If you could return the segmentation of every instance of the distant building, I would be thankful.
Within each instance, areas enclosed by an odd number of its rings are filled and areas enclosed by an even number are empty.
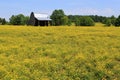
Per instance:
[[[32,12],[30,16],[30,18],[28,22],[28,25],[37,26],[48,26],[51,22],[51,21],[50,17],[46,14],[37,14]]]

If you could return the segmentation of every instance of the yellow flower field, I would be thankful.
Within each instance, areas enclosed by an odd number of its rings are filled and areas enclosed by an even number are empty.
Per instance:
[[[116,27],[63,27],[65,26],[57,27],[40,27],[20,26],[0,26],[0,80],[119,80],[120,78],[120,28]]]

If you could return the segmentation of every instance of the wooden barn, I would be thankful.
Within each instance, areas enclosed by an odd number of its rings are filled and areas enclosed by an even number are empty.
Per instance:
[[[30,16],[30,18],[28,22],[28,25],[37,26],[48,26],[51,22],[51,21],[50,17],[46,14],[37,14],[32,12]]]

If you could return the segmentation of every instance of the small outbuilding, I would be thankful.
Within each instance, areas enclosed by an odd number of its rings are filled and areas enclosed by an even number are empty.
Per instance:
[[[49,15],[45,14],[37,14],[32,12],[30,16],[30,18],[28,22],[28,25],[37,26],[47,26],[51,24],[51,20]]]

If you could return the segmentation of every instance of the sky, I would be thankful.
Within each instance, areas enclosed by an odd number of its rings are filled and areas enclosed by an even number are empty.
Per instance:
[[[120,0],[58,0],[60,1],[56,0],[1,0],[0,3],[0,17],[5,18],[8,20],[9,20],[9,19],[12,15],[23,14],[27,16],[29,16],[31,12],[40,13],[46,13],[50,15],[51,15],[53,10],[58,9],[63,9],[66,15],[71,15],[69,14],[76,15],[93,15],[110,16],[114,15],[116,16],[120,15]]]

